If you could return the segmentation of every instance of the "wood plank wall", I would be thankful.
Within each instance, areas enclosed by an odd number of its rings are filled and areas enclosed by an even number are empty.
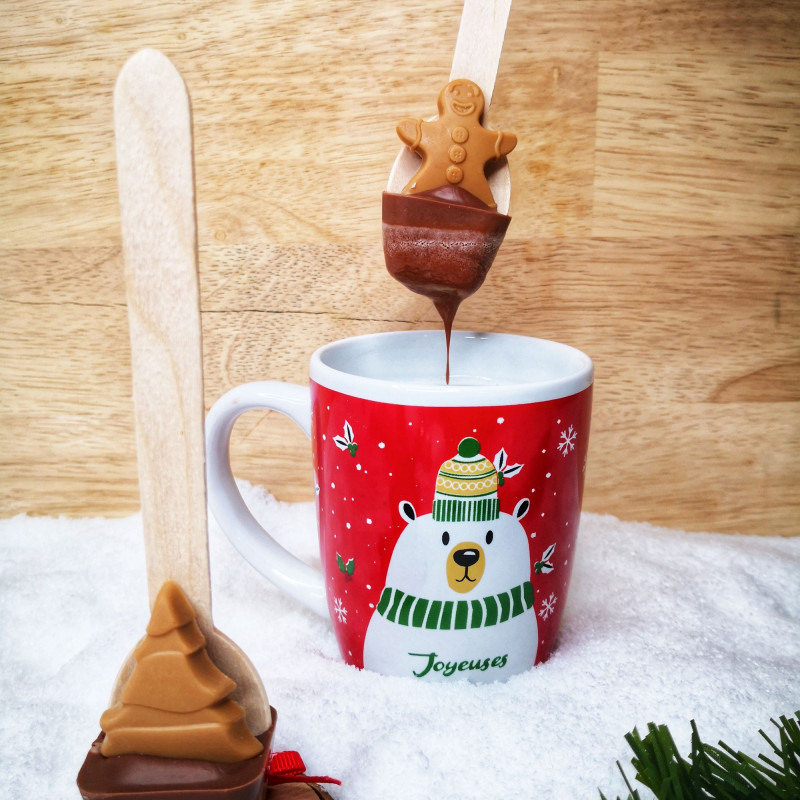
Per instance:
[[[147,45],[163,50],[183,73],[193,100],[207,406],[235,383],[266,378],[305,383],[309,353],[331,339],[360,333],[436,326],[439,320],[427,302],[391,280],[382,264],[379,198],[398,147],[393,124],[404,116],[428,116],[447,77],[460,14],[460,1],[231,0],[207,2],[0,0],[0,456],[0,514],[121,515],[138,509],[126,310],[121,268],[111,101],[115,75],[132,52]],[[519,145],[511,157],[513,224],[485,286],[460,311],[456,327],[521,333],[567,341],[594,357],[597,375],[585,509],[690,530],[795,535],[800,512],[800,5],[794,0],[514,0],[493,104],[492,125],[518,133]],[[276,415],[249,413],[233,434],[236,471],[288,501],[312,498],[310,454],[302,433]]]

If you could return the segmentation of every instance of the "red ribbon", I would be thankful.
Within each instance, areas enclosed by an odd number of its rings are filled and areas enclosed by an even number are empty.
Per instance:
[[[304,774],[306,767],[299,753],[294,751],[273,752],[270,756],[267,772],[269,785],[276,785],[288,783],[328,783],[341,785],[341,781],[327,776],[308,776]]]

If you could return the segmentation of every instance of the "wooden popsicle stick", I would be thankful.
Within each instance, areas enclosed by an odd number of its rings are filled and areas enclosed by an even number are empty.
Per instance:
[[[491,103],[512,0],[465,0],[449,79],[466,78],[478,84],[483,92],[485,101],[483,123],[486,124]]]
[[[202,629],[210,627],[211,602],[205,504],[202,367],[199,343],[200,317],[196,262],[196,231],[189,100],[182,79],[163,54],[145,49],[129,60],[118,77],[114,97],[119,193],[130,335],[139,476],[151,608],[163,581],[176,580],[191,601]]]
[[[484,94],[485,106],[482,122],[486,127],[512,0],[465,0],[449,79],[466,78],[478,84]],[[386,191],[400,194],[420,166],[421,159],[407,147],[402,147],[391,169]],[[487,177],[499,213],[507,214],[510,203],[510,174],[507,161],[504,157]]]
[[[124,262],[129,317],[139,475],[150,607],[165,580],[176,581],[191,602],[212,660],[238,684],[234,697],[245,709],[249,727],[256,736],[271,726],[271,712],[260,676],[242,651],[214,627],[212,620],[206,494],[203,379],[190,99],[180,74],[161,52],[147,49],[137,52],[121,70],[114,90],[114,111]],[[117,679],[112,703],[132,668],[134,661],[130,656]]]

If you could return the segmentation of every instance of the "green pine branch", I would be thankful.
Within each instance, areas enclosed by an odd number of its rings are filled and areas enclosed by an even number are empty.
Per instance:
[[[798,800],[800,793],[800,710],[792,717],[780,716],[779,721],[771,720],[778,730],[777,743],[759,731],[772,750],[771,756],[760,754],[756,759],[734,750],[721,741],[717,747],[702,743],[695,721],[691,720],[691,752],[688,759],[681,756],[667,727],[663,725],[648,724],[648,733],[642,738],[636,728],[625,737],[633,752],[631,763],[636,771],[635,779],[652,792],[656,800]],[[617,763],[629,792],[627,800],[643,800],[637,789],[633,787],[621,765]],[[601,800],[608,799],[600,792]]]

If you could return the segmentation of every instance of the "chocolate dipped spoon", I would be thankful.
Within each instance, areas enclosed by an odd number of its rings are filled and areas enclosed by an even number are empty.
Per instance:
[[[194,610],[211,662],[237,685],[231,697],[243,708],[250,733],[257,737],[272,727],[272,715],[262,680],[250,660],[231,640],[215,628],[212,619],[207,520],[202,355],[190,101],[182,77],[167,58],[156,50],[141,50],[128,61],[118,77],[114,93],[114,112],[124,260],[130,331],[139,479],[151,610],[159,592],[168,581],[178,585]],[[132,654],[120,671],[110,700],[113,706],[136,665]]]
[[[504,38],[511,0],[465,0],[450,77],[450,81],[438,96],[438,116],[425,120],[405,119],[397,125],[397,134],[406,145],[396,157],[382,201],[382,226],[385,263],[390,274],[409,289],[431,299],[444,324],[447,351],[445,381],[450,382],[449,344],[453,323],[460,303],[480,288],[502,242],[509,223],[510,175],[505,156],[517,142],[513,134],[489,129],[486,124]]]

